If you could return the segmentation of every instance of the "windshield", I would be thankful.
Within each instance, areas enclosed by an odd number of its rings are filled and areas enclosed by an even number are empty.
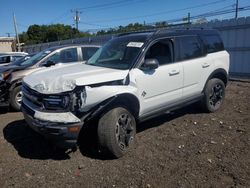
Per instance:
[[[20,63],[19,66],[31,66],[35,64],[46,56],[52,52],[53,51],[47,50],[43,50],[45,51],[42,51],[33,56],[26,60]]]
[[[107,43],[101,48],[90,58],[86,64],[110,68],[119,69],[125,70],[130,68],[138,55],[143,45],[146,40],[146,36],[144,35],[142,36],[128,36],[124,37],[116,38],[112,40]]]
[[[12,61],[12,65],[15,65],[20,66],[22,62],[23,62],[27,60],[34,55],[26,55],[28,56],[24,56],[13,62]]]

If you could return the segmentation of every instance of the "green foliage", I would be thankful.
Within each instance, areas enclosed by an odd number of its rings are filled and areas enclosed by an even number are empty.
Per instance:
[[[74,28],[70,27],[72,26],[62,24],[42,25],[35,25],[37,24],[29,26],[28,30],[19,35],[20,39],[21,42],[27,44],[36,44],[41,43],[50,42],[75,38],[88,36],[91,34],[88,34],[90,33],[80,32]]]
[[[113,34],[129,32],[136,31],[145,30],[154,28],[167,27],[168,23],[164,21],[162,22],[157,22],[153,25],[149,25],[137,23],[131,23],[126,26],[120,26],[115,28],[111,28],[107,30],[101,30],[96,33],[91,34],[88,32],[81,32],[78,30],[68,25],[61,24],[43,25],[33,25],[29,26],[27,32],[24,32],[19,35],[20,41],[21,43],[25,43],[25,45],[43,43],[56,41],[69,39],[85,37],[100,35],[109,34]]]
[[[97,32],[97,35],[112,34],[128,32],[144,30],[150,29],[163,27],[167,27],[168,25],[168,23],[164,21],[162,22],[157,22],[153,25],[149,25],[137,23],[131,23],[126,26],[120,26],[116,28],[111,28],[107,30],[101,30]]]

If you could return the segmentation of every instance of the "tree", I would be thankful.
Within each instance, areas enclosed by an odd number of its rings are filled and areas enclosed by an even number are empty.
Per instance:
[[[68,25],[61,24],[43,25],[35,25],[37,24],[29,26],[28,30],[19,35],[20,36],[20,40],[22,43],[29,44],[34,44],[41,43],[50,42],[75,38],[82,37],[90,36],[90,34],[89,33],[81,32],[78,30]]]

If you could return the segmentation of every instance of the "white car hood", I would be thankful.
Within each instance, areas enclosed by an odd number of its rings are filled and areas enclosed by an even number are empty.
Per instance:
[[[53,93],[57,93],[64,92],[72,90],[76,86],[85,86],[93,84],[124,79],[128,74],[128,70],[122,70],[106,68],[89,65],[77,63],[78,64],[73,64],[61,66],[56,66],[49,68],[45,68],[41,70],[35,72],[27,76],[23,79],[24,83],[33,89],[41,93],[47,93],[45,94]]]

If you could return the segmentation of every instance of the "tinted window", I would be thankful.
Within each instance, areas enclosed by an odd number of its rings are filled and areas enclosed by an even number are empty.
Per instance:
[[[77,50],[77,48],[68,48],[70,49],[65,49],[58,52],[57,52],[51,56],[45,61],[48,61],[46,62],[51,61],[55,63],[62,63],[73,62],[78,61]]]
[[[210,53],[216,52],[224,50],[224,47],[222,41],[219,36],[213,35],[207,35],[202,37],[204,41],[205,45],[206,43],[207,52]]]
[[[98,47],[84,47],[80,48],[82,49],[82,57],[84,61],[88,60],[88,59],[94,55],[94,54],[98,49]]]
[[[11,59],[10,56],[4,56],[0,57],[0,62],[1,64],[8,63],[12,60]]]
[[[173,62],[173,58],[172,51],[173,47],[171,42],[168,40],[162,40],[152,45],[148,50],[146,54],[145,59],[157,59],[159,63],[159,65],[162,65],[167,64]]]
[[[202,56],[202,51],[201,46],[199,42],[197,37],[193,36],[189,36],[187,37],[181,37],[180,40],[181,45],[180,48],[181,60],[189,60],[187,59],[197,58]]]

